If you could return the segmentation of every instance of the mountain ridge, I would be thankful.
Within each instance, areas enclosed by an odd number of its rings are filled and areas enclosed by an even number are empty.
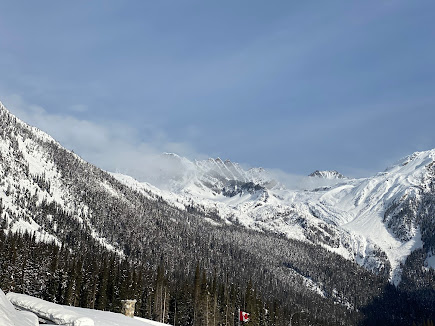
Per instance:
[[[343,175],[335,170],[325,170],[323,171],[317,170],[308,175],[311,177],[323,178],[328,179],[343,179],[346,177]]]
[[[282,233],[291,238],[323,245],[327,248],[374,271],[379,271],[391,268],[390,279],[396,285],[400,282],[401,266],[413,250],[423,247],[420,232],[415,220],[396,224],[391,221],[392,207],[405,196],[415,196],[414,191],[424,186],[425,167],[430,165],[433,161],[435,149],[408,155],[386,170],[372,177],[357,179],[349,179],[334,171],[330,173],[314,172],[309,178],[320,179],[326,178],[335,181],[328,186],[302,191],[288,190],[277,182],[271,187],[264,187],[270,184],[272,179],[262,178],[263,185],[252,181],[246,177],[246,172],[237,165],[239,178],[232,179],[221,170],[221,175],[216,170],[208,169],[207,173],[213,172],[213,180],[207,177],[202,168],[209,163],[214,164],[216,160],[196,161],[191,167],[190,173],[195,176],[189,182],[176,186],[172,185],[172,189],[160,194],[169,201],[194,203],[206,212],[214,211],[227,223],[238,223],[254,229]],[[199,167],[200,173],[194,172],[195,166]],[[217,159],[218,164],[224,164],[223,160]],[[263,177],[267,171],[261,169]],[[227,165],[234,163],[227,161]],[[201,179],[205,175],[207,180]]]

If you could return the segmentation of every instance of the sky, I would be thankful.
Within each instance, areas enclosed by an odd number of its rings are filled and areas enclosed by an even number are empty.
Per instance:
[[[276,169],[291,174],[306,175],[315,170],[336,170],[350,177],[370,176],[410,153],[435,148],[434,124],[435,118],[435,4],[432,0],[408,1],[260,1],[253,0],[223,1],[118,1],[23,1],[0,1],[0,100],[14,115],[50,134],[63,145],[103,169],[139,176],[149,160],[161,152],[173,152],[191,159],[218,157],[253,167]]]

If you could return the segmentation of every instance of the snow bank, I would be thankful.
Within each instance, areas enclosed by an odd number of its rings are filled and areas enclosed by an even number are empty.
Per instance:
[[[5,326],[39,326],[38,318],[35,314],[25,311],[17,311],[14,307],[9,301],[3,291],[0,288],[0,325]]]
[[[57,324],[61,324],[67,326],[94,326],[94,322],[91,318],[83,317],[77,313],[59,305],[36,298],[26,295],[9,292],[6,297],[12,304],[19,308],[33,312],[40,317],[53,321]],[[22,323],[18,324],[10,324],[13,325],[22,325]],[[33,326],[35,324],[28,324]]]
[[[82,316],[88,317],[94,320],[96,326],[169,326],[169,325],[146,319],[137,317],[131,318],[119,313],[115,313],[106,311],[102,311],[77,307],[66,307],[69,309],[78,313]]]

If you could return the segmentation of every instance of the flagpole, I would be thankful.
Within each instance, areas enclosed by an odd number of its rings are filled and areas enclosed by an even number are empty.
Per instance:
[[[238,326],[240,326],[240,307],[238,310],[238,317],[237,315],[238,322]]]

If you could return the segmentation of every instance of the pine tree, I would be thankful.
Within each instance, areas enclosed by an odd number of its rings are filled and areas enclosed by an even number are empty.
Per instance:
[[[162,262],[158,267],[156,280],[155,284],[154,301],[154,319],[160,322],[164,322],[167,318],[169,297],[166,285],[165,272],[164,267]]]
[[[109,270],[108,261],[106,255],[103,259],[102,267],[101,267],[99,275],[97,291],[96,300],[96,308],[99,310],[105,310],[107,306],[107,296],[108,288]]]
[[[200,309],[201,297],[200,299],[201,291],[201,273],[199,263],[197,263],[195,270],[194,282],[193,293],[194,294],[193,299],[194,303],[193,308],[193,326],[199,326],[201,325],[200,320]]]
[[[198,315],[201,325],[208,326],[209,326],[209,316],[210,312],[209,307],[209,296],[207,279],[205,271],[206,270],[202,270],[202,274],[200,284],[199,306],[199,313]]]
[[[47,290],[44,296],[46,300],[53,302],[57,302],[56,297],[57,290],[59,286],[59,247],[55,244],[52,245],[50,268],[49,271],[49,279],[48,283]]]
[[[246,306],[246,310],[250,315],[249,319],[250,325],[256,326],[260,325],[260,318],[257,304],[257,300],[255,290],[253,287],[252,282],[253,281],[249,280],[246,287],[245,298]]]

